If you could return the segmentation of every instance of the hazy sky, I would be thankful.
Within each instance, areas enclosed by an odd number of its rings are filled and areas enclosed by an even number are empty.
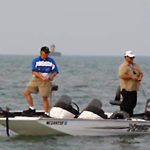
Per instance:
[[[125,50],[132,50],[137,55],[150,55],[150,0],[0,0],[0,54],[39,54],[40,46],[55,44],[57,50],[62,52],[65,55],[122,55]]]

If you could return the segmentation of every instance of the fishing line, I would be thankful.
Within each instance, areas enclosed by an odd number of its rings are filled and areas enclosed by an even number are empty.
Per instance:
[[[146,100],[147,100],[147,97],[144,89],[142,83],[141,84],[141,89],[142,93]]]

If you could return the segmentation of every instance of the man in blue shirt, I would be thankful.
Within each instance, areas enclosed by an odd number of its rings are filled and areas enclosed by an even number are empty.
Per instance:
[[[48,98],[51,94],[52,82],[54,78],[58,73],[58,69],[56,64],[54,60],[48,56],[50,52],[48,47],[45,46],[41,48],[40,55],[39,57],[33,59],[32,62],[32,73],[33,77],[27,85],[23,93],[29,106],[29,108],[28,110],[24,110],[23,113],[25,115],[30,116],[34,115],[35,111],[34,105],[33,104],[33,100],[31,94],[34,93],[40,93],[38,94],[42,97],[45,114],[44,115],[45,117],[49,117],[49,110],[50,108]]]

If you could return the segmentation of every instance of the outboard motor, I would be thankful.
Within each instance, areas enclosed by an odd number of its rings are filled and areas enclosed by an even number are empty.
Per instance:
[[[145,118],[149,120],[150,118],[150,99],[148,99],[145,107]]]
[[[50,112],[50,116],[54,118],[66,118],[64,119],[76,118],[79,114],[79,109],[78,105],[73,102],[72,101],[70,97],[66,95],[62,95],[58,101],[56,103],[51,109]],[[73,107],[74,105],[76,108],[76,109]]]
[[[93,99],[88,105],[82,112],[79,116],[78,118],[85,119],[107,119],[107,115],[105,115],[104,111],[102,109],[102,105],[101,101],[100,101],[97,99]]]

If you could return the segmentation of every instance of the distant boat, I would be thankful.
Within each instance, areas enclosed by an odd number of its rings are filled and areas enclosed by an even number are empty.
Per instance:
[[[59,52],[50,52],[50,54],[48,55],[53,56],[61,56],[61,53]]]
[[[50,56],[61,56],[61,52],[56,51],[56,46],[53,44],[51,45]]]

